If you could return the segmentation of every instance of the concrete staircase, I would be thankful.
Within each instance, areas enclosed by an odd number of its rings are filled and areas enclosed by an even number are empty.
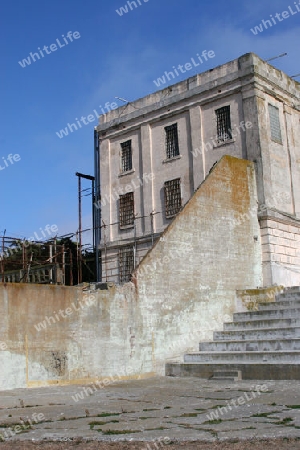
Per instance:
[[[300,287],[285,289],[284,293],[278,294],[275,302],[259,303],[259,310],[240,313],[235,313],[231,323],[224,323],[224,331],[214,331],[214,340],[210,342],[200,342],[199,351],[185,354],[183,362],[167,362],[166,367],[166,376],[192,376],[217,380],[231,373],[235,372],[241,373],[242,379],[269,380],[300,380]]]

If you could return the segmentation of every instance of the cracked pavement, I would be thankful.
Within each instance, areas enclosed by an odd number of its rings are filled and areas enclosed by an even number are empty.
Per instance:
[[[75,385],[13,390],[0,392],[0,432],[1,448],[22,448],[3,446],[9,444],[20,443],[74,442],[78,439],[87,442],[145,442],[160,443],[160,448],[168,444],[198,441],[205,443],[267,439],[299,439],[294,448],[300,448],[300,381],[211,381],[195,378],[156,377],[143,380],[118,381],[102,388],[93,385],[79,386]]]

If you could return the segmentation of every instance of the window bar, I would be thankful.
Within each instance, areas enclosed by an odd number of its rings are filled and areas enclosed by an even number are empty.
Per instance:
[[[132,153],[131,140],[129,140],[121,144],[122,153],[121,160],[121,166],[122,172],[124,172],[132,170]]]
[[[166,151],[167,159],[174,157],[179,155],[178,133],[177,123],[170,126],[165,127],[166,137]]]

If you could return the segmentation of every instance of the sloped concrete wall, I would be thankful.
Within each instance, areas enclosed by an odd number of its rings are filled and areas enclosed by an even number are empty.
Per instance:
[[[235,291],[241,289],[254,288],[262,285],[262,271],[260,233],[257,217],[257,208],[256,187],[253,163],[228,156],[224,156],[182,211],[166,230],[161,239],[148,254],[136,272],[136,282],[140,304],[144,304],[143,315],[153,322],[153,328],[149,327],[143,338],[153,350],[151,356],[155,361],[155,369],[160,372],[166,359],[180,357],[187,350],[198,350],[199,340],[212,340],[213,330],[222,329],[223,321],[230,321],[236,308]],[[150,353],[148,360],[150,366]]]
[[[258,220],[254,168],[251,162],[226,156],[222,158],[185,207],[165,231],[162,238],[146,256],[134,274],[133,281],[122,286],[111,285],[107,291],[83,291],[79,288],[20,284],[0,284],[0,305],[2,313],[0,317],[0,389],[31,387],[50,384],[93,383],[102,380],[108,384],[119,379],[150,376],[164,373],[164,365],[167,359],[178,358],[187,350],[197,350],[200,339],[211,339],[213,330],[222,328],[223,321],[230,320],[235,308],[235,290],[260,287],[262,282],[261,250]]]

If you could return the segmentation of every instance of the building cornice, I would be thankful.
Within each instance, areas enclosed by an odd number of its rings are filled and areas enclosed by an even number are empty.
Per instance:
[[[299,83],[253,54],[247,54],[236,60],[192,77],[126,105],[127,110],[132,107],[132,111],[121,117],[123,106],[101,117],[100,120],[113,119],[100,123],[97,128],[101,139],[117,136],[125,131],[131,131],[139,127],[143,124],[160,120],[190,109],[192,107],[204,105],[218,99],[224,98],[237,92],[248,91],[250,96],[251,90],[257,89],[276,98],[294,108],[299,102],[299,98],[296,94],[299,90]],[[223,73],[229,71],[225,75],[216,77],[216,72]],[[273,72],[283,81],[279,84]],[[232,65],[236,65],[236,70],[230,72]],[[208,81],[201,84],[201,78]],[[213,79],[208,80],[211,72]],[[174,105],[179,107],[171,110]],[[118,111],[120,117],[115,117]],[[154,101],[150,102],[152,97]]]

